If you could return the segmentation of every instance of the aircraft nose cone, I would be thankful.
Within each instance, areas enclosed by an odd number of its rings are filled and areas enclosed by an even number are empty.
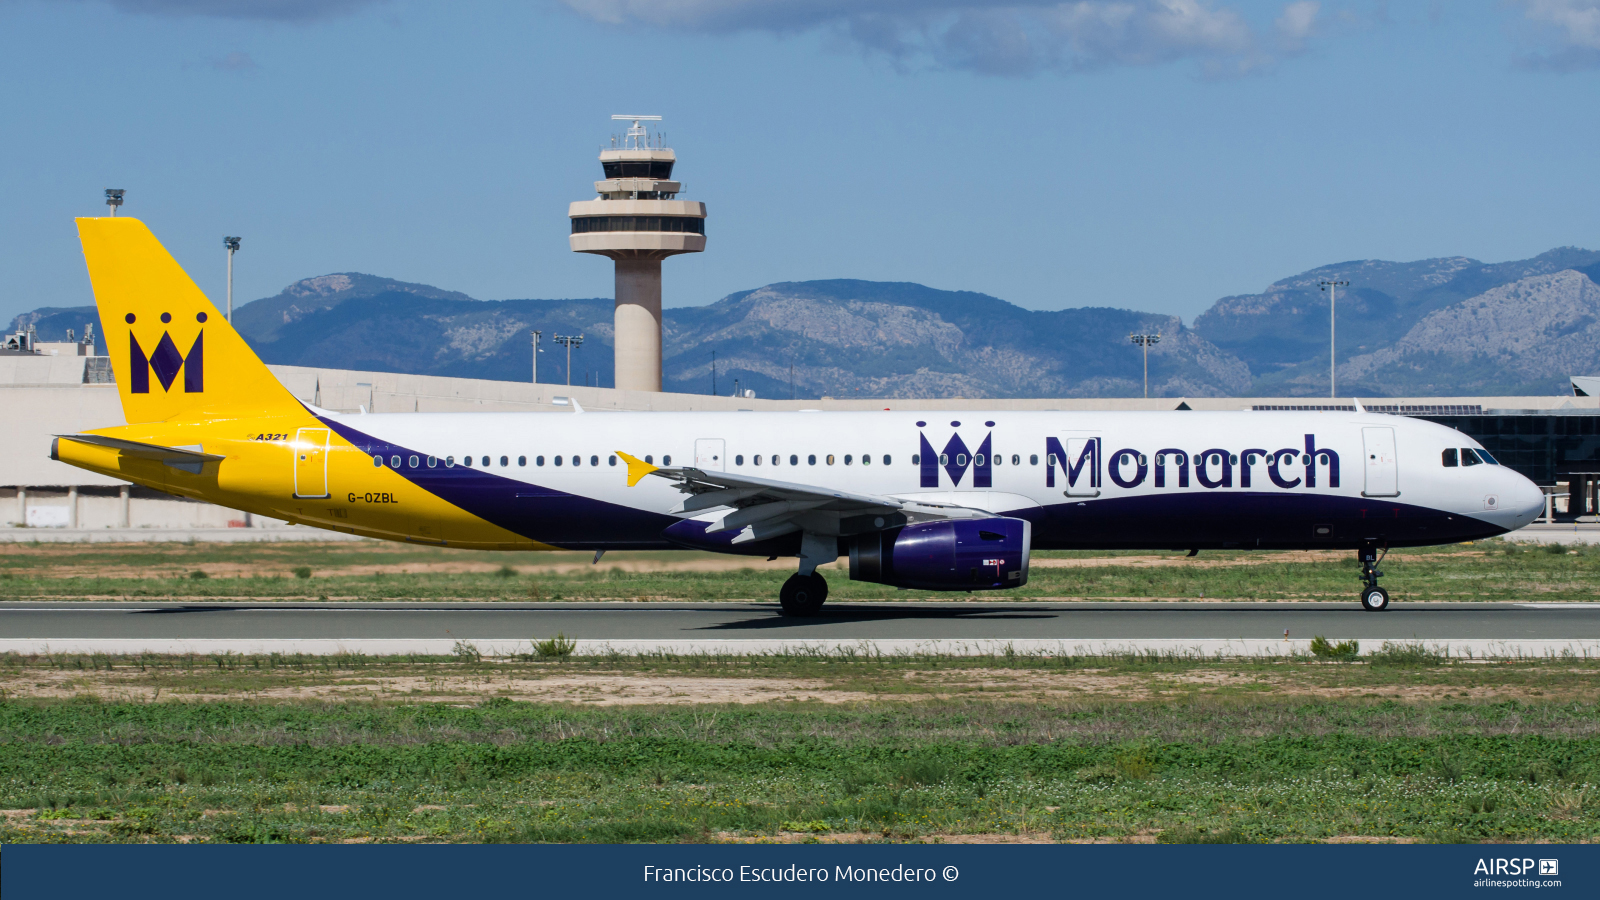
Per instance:
[[[1545,507],[1545,493],[1537,484],[1519,474],[1517,486],[1511,491],[1514,507],[1521,516],[1536,517],[1542,515]]]

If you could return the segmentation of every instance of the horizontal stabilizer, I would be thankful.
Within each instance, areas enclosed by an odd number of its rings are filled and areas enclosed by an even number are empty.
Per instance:
[[[55,435],[59,438],[113,449],[125,455],[139,458],[157,460],[169,466],[198,474],[201,465],[206,462],[224,460],[224,456],[204,453],[198,445],[193,447],[170,447],[90,434]]]

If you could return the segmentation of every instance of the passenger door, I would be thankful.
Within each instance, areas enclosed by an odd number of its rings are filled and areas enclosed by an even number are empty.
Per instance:
[[[695,443],[695,468],[707,471],[725,471],[725,441],[721,439],[697,439]]]
[[[1363,427],[1365,486],[1363,495],[1370,497],[1390,497],[1399,495],[1395,441],[1395,430],[1391,427]]]
[[[300,428],[291,449],[295,455],[294,466],[294,496],[298,498],[325,498],[329,496],[327,470],[327,447],[330,437],[330,430],[325,428]]]

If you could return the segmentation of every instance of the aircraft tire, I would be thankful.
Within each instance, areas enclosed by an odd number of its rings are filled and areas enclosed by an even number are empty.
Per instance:
[[[1385,610],[1389,603],[1389,596],[1384,588],[1373,586],[1364,589],[1361,595],[1361,603],[1364,610],[1376,612]]]
[[[809,576],[793,575],[784,584],[780,591],[780,602],[783,615],[800,617],[817,615],[820,611],[827,597],[828,588],[825,578],[816,572]]]

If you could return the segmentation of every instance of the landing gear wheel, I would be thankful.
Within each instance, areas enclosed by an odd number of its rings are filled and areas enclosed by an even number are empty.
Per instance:
[[[1361,603],[1364,610],[1371,611],[1383,611],[1389,605],[1389,596],[1383,588],[1376,586],[1371,586],[1363,590],[1361,596]]]
[[[828,589],[825,577],[813,572],[810,576],[797,574],[792,576],[785,582],[780,591],[780,602],[783,614],[787,616],[812,616],[819,613],[827,597]]]

